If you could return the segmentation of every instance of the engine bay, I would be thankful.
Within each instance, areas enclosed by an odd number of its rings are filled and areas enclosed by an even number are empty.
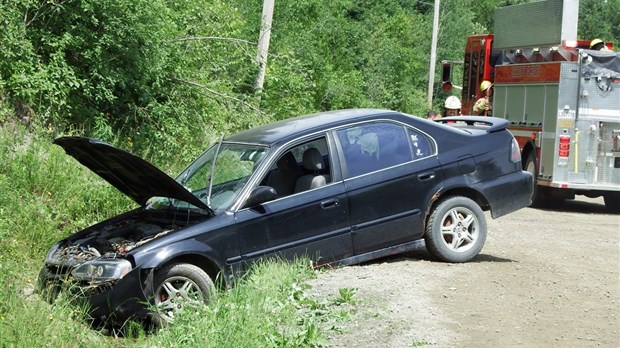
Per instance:
[[[91,231],[85,235],[70,239],[60,244],[57,250],[48,258],[48,262],[59,265],[72,266],[98,258],[114,258],[125,255],[133,249],[178,229],[185,226],[174,223],[174,220],[168,219],[156,218],[151,214],[143,212],[124,219],[93,227]]]

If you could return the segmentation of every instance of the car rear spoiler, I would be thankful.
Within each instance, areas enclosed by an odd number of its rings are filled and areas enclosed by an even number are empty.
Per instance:
[[[495,117],[473,116],[455,116],[451,117],[444,117],[434,121],[444,124],[456,124],[456,125],[464,123],[469,126],[476,126],[489,127],[485,130],[489,133],[505,130],[510,123],[505,119]]]

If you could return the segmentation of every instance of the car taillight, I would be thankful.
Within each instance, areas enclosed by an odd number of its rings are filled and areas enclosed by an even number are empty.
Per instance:
[[[511,144],[511,149],[510,160],[512,163],[516,163],[520,161],[521,160],[521,156],[519,146],[515,138],[513,137]]]
[[[559,137],[558,152],[558,164],[562,165],[566,165],[568,163],[568,159],[570,151],[570,136],[566,135],[562,135]]]

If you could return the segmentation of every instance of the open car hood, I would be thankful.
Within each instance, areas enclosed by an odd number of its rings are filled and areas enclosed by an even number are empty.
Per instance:
[[[118,149],[109,144],[97,139],[82,137],[61,137],[54,140],[54,144],[61,146],[67,153],[142,206],[145,206],[148,199],[157,196],[178,199],[213,213],[208,206],[172,178],[148,162],[126,151]]]

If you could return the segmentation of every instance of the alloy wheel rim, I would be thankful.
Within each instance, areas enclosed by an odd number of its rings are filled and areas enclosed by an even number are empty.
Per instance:
[[[188,277],[177,276],[166,279],[158,288],[155,295],[155,302],[157,310],[164,320],[171,321],[187,307],[196,308],[204,303],[204,297],[197,284]]]
[[[450,250],[454,252],[465,252],[471,249],[475,244],[479,234],[479,223],[473,212],[470,210],[462,207],[458,207],[450,210],[443,216],[441,226],[441,239],[443,244]]]

